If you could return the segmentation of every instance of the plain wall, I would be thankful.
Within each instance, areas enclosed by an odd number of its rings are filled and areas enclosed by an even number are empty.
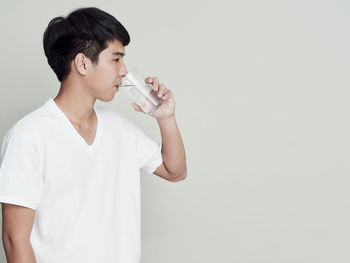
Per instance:
[[[131,35],[131,43],[126,49],[126,65],[136,65],[148,75],[158,76],[175,95],[177,120],[186,148],[188,171],[187,179],[178,183],[170,183],[154,175],[142,176],[142,263],[236,262],[241,263],[350,262],[349,248],[350,244],[350,192],[349,88],[350,52],[350,1],[299,0],[281,1],[270,0],[226,1],[187,0],[167,1],[156,0],[140,1],[78,1],[74,0],[46,1],[23,1],[1,0],[0,33],[0,134],[1,140],[10,126],[21,117],[40,106],[50,97],[56,96],[60,85],[46,61],[42,46],[42,35],[49,21],[55,16],[64,15],[79,7],[96,6],[110,13],[123,23]],[[154,118],[135,112],[129,102],[117,93],[115,99],[108,103],[96,103],[118,110],[135,122],[153,139],[160,140],[160,131]],[[0,262],[7,262],[1,246]]]

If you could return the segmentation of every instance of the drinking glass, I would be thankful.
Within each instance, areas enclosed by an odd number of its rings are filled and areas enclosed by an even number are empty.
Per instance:
[[[129,70],[127,75],[123,78],[122,83],[119,87],[119,91],[140,107],[146,114],[150,115],[163,103],[162,99],[157,97],[157,91],[153,90],[152,84],[146,84],[145,79],[142,75],[138,70],[138,69],[134,67],[130,70]]]

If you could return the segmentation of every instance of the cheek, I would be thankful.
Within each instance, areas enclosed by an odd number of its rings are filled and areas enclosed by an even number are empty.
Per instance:
[[[105,66],[100,68],[99,71],[100,69],[100,74],[99,74],[101,77],[106,79],[107,80],[112,77],[113,77],[115,72],[116,72],[116,66],[112,64],[113,65],[105,65]]]
[[[96,79],[101,82],[105,82],[109,79],[111,74],[111,70],[107,67],[102,67],[100,68],[99,68],[95,75],[96,75]]]
[[[99,87],[98,89],[106,87],[108,87],[114,84],[116,77],[116,66],[115,64],[101,63],[94,70],[91,74],[88,82],[89,82],[90,86],[92,83],[93,87],[91,88],[95,88]]]

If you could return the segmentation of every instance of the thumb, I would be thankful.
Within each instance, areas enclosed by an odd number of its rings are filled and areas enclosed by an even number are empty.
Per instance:
[[[132,104],[132,105],[135,111],[142,112],[144,111],[137,105],[138,104],[132,103]]]

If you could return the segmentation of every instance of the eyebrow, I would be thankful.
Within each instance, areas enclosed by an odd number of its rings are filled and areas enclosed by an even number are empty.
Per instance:
[[[125,55],[125,53],[121,52],[114,52],[113,55],[124,57]]]

